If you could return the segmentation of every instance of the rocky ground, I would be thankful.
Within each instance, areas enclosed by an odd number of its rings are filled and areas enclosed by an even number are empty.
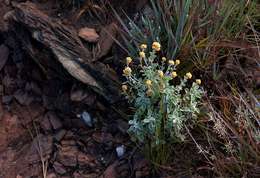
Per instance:
[[[5,42],[0,45],[0,58],[10,58],[1,70],[1,94],[0,111],[1,115],[0,124],[0,177],[7,178],[14,178],[42,177],[42,174],[49,178],[60,177],[87,177],[91,178],[96,177],[104,177],[108,178],[119,177],[130,177],[132,173],[135,177],[142,177],[148,173],[147,162],[133,150],[126,134],[127,123],[112,114],[106,116],[106,106],[102,105],[97,99],[96,95],[76,84],[72,86],[68,83],[53,79],[46,80],[39,68],[29,59],[22,55],[22,61],[14,61],[16,57],[15,51],[10,51]]]

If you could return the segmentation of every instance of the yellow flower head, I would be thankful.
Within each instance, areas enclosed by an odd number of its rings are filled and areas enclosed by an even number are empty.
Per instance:
[[[152,81],[150,80],[146,80],[145,85],[146,83],[147,87],[150,87],[152,85]]]
[[[174,70],[171,74],[172,78],[178,77],[177,76],[177,74]]]
[[[142,44],[141,43],[140,48],[143,50],[147,49],[147,45],[146,44]]]
[[[167,58],[166,60],[166,57],[162,57],[162,61],[165,62],[166,62]]]
[[[159,42],[153,42],[152,47],[152,49],[156,51],[160,51],[161,50],[161,46]]]
[[[201,79],[196,79],[196,82],[199,86],[201,83]]]
[[[189,79],[193,78],[192,77],[192,75],[189,71],[188,74],[187,72],[185,76]]]
[[[163,78],[164,74],[163,71],[159,70],[158,69],[158,74],[160,78]]]
[[[179,65],[180,64],[180,60],[176,60],[175,63],[177,65]]]
[[[127,57],[126,60],[127,65],[128,65],[132,62],[132,58],[131,57]]]
[[[173,60],[170,60],[168,61],[169,65],[174,65],[175,64]]]
[[[151,89],[148,89],[146,93],[148,97],[152,96],[153,92]]]
[[[122,85],[122,91],[125,92],[126,92],[128,88],[127,85]]]
[[[125,70],[124,68],[123,72],[125,76],[130,76],[132,72],[131,68],[129,67],[125,67]]]
[[[145,58],[145,52],[141,51],[140,53],[139,51],[139,55],[141,58]]]

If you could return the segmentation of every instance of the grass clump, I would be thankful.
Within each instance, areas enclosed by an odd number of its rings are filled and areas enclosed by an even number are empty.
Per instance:
[[[146,43],[140,46],[139,56],[134,62],[139,64],[136,68],[133,64],[133,59],[130,57],[126,57],[126,63],[127,65],[123,71],[123,74],[127,80],[122,86],[122,90],[128,99],[135,106],[135,113],[132,120],[129,121],[130,126],[129,131],[131,137],[140,145],[144,146],[144,152],[151,161],[157,164],[166,164],[170,152],[171,144],[175,142],[183,141],[185,137],[184,126],[193,124],[199,112],[199,106],[203,91],[200,85],[202,80],[198,79],[194,80],[192,75],[189,71],[185,76],[178,76],[177,68],[180,63],[180,60],[168,60],[164,57],[160,58],[158,53],[161,49],[161,44],[157,42],[153,42],[151,51],[149,52]]]

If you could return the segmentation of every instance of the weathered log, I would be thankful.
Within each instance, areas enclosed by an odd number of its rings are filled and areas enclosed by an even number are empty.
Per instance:
[[[28,2],[24,3],[14,4],[14,10],[8,14],[8,19],[9,25],[15,27],[24,28],[30,33],[30,37],[42,44],[47,48],[53,53],[55,57],[72,76],[78,80],[90,86],[94,90],[111,102],[115,101],[118,97],[118,88],[119,82],[112,77],[110,77],[110,73],[108,69],[102,63],[93,61],[91,52],[86,48],[84,46],[78,36],[76,30],[61,23],[42,12],[35,4]],[[20,37],[22,42],[24,37],[27,52],[29,52],[35,60],[37,60],[38,54],[34,52],[33,47],[30,42],[30,39],[26,39],[24,35],[19,29],[13,28]]]

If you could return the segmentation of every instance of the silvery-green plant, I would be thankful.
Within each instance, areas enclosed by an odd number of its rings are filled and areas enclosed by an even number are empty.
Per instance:
[[[161,44],[155,41],[152,45],[152,50],[149,52],[146,44],[142,44],[140,47],[138,59],[126,58],[126,66],[122,73],[126,78],[126,82],[123,83],[122,88],[123,92],[135,108],[135,113],[133,117],[129,122],[130,125],[129,132],[133,139],[137,142],[145,146],[145,152],[152,161],[158,164],[162,164],[167,161],[168,149],[171,143],[184,140],[185,136],[185,124],[193,124],[199,111],[199,106],[203,91],[200,85],[202,80],[196,79],[194,83],[192,80],[192,75],[189,71],[184,77],[178,76],[177,70],[180,60],[168,60],[164,57],[160,58],[157,54],[161,49]],[[139,65],[134,65],[133,63],[137,63]]]

